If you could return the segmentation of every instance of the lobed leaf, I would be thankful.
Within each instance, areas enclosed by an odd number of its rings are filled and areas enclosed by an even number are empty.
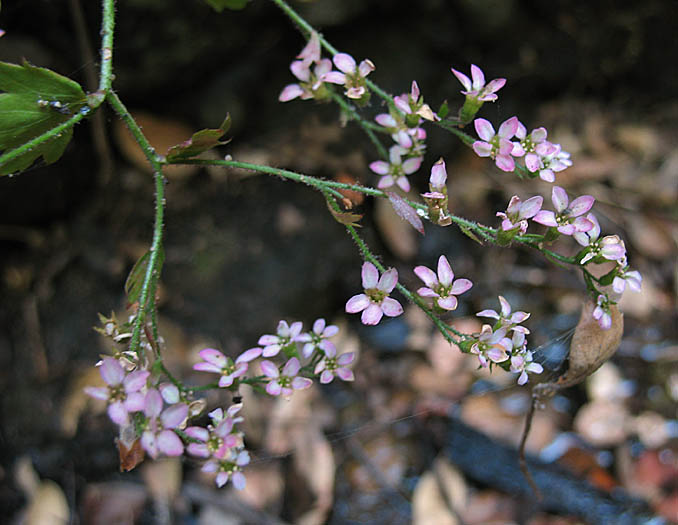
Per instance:
[[[0,62],[0,152],[8,152],[45,133],[66,121],[87,104],[86,96],[79,84],[50,70],[38,67],[26,62],[21,65]],[[47,164],[52,163],[60,158],[72,137],[72,127],[58,136],[37,146],[6,163],[0,166],[0,176],[24,170],[41,156]]]

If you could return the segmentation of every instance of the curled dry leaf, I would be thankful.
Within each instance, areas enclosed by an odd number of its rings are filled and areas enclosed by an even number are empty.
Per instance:
[[[609,330],[602,330],[592,315],[595,305],[592,301],[588,301],[582,308],[582,312],[570,345],[569,366],[568,371],[558,379],[557,384],[559,388],[564,388],[578,384],[594,372],[615,353],[620,344],[623,333],[623,315],[615,304],[609,307],[612,322]]]

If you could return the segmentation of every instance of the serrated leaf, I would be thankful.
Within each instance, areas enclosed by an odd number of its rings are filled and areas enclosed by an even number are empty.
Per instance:
[[[86,96],[79,84],[50,70],[34,66],[27,62],[20,65],[0,62],[0,152],[8,152],[18,147],[61,124],[86,105]],[[49,164],[59,159],[72,137],[72,128],[57,137],[30,150],[0,167],[0,176],[25,169],[41,156]]]
[[[326,203],[329,210],[336,221],[344,225],[356,227],[362,227],[358,222],[362,219],[363,215],[349,212],[343,212],[335,210],[327,198]]]
[[[246,7],[249,0],[205,0],[210,6],[218,12],[222,12],[225,8],[233,10],[240,10]]]
[[[166,160],[170,162],[191,158],[217,146],[226,144],[230,141],[220,141],[219,139],[230,129],[231,123],[230,115],[227,115],[220,127],[216,129],[203,129],[193,134],[191,138],[180,144],[173,146],[167,150]]]
[[[148,265],[150,259],[151,251],[149,250],[137,260],[129,274],[125,283],[124,287],[128,300],[128,304],[133,304],[139,301]],[[164,262],[164,250],[161,245],[158,255],[158,259],[156,272],[159,274]]]
[[[396,193],[392,192],[386,192],[390,202],[397,214],[403,219],[413,226],[417,231],[423,235],[425,235],[423,223],[421,219],[414,208],[408,204],[405,200]]]

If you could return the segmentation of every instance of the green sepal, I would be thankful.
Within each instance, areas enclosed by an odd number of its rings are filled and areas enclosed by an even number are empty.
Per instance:
[[[438,116],[442,119],[444,119],[449,113],[449,107],[448,102],[446,99],[441,105],[437,113]]]
[[[166,161],[173,162],[183,160],[194,157],[217,146],[226,144],[231,140],[223,141],[219,140],[230,129],[231,123],[231,118],[229,113],[218,129],[203,129],[193,134],[191,138],[182,143],[169,148],[166,155]]]
[[[48,69],[38,67],[24,61],[22,65],[0,62],[0,151],[6,153],[19,147],[65,122],[87,105],[87,97],[79,84]],[[24,170],[42,155],[46,164],[53,163],[60,158],[72,137],[72,127],[58,136],[38,145],[6,163],[0,167],[0,176]]]

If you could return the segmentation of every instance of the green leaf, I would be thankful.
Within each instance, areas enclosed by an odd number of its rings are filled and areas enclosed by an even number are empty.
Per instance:
[[[128,299],[128,303],[131,305],[139,301],[151,253],[149,250],[137,260],[129,274],[125,283],[124,288]],[[161,245],[156,265],[156,275],[159,275],[164,261],[164,250]]]
[[[228,114],[218,129],[204,129],[194,133],[190,139],[180,144],[170,147],[167,152],[166,159],[168,162],[172,162],[189,158],[194,157],[216,146],[227,144],[230,141],[220,141],[219,139],[230,129],[231,123],[230,115]]]
[[[483,241],[468,227],[467,226],[459,225],[459,227],[463,233],[476,242],[481,245],[484,245]]]
[[[233,10],[240,10],[246,7],[249,0],[205,0],[212,8],[219,12],[226,8]]]
[[[0,62],[0,152],[8,152],[49,131],[69,119],[86,105],[86,96],[79,84],[50,70],[34,66],[27,62],[20,65]],[[24,153],[0,167],[0,176],[26,169],[41,156],[47,164],[54,162],[59,159],[72,137],[72,127],[58,136]]]

